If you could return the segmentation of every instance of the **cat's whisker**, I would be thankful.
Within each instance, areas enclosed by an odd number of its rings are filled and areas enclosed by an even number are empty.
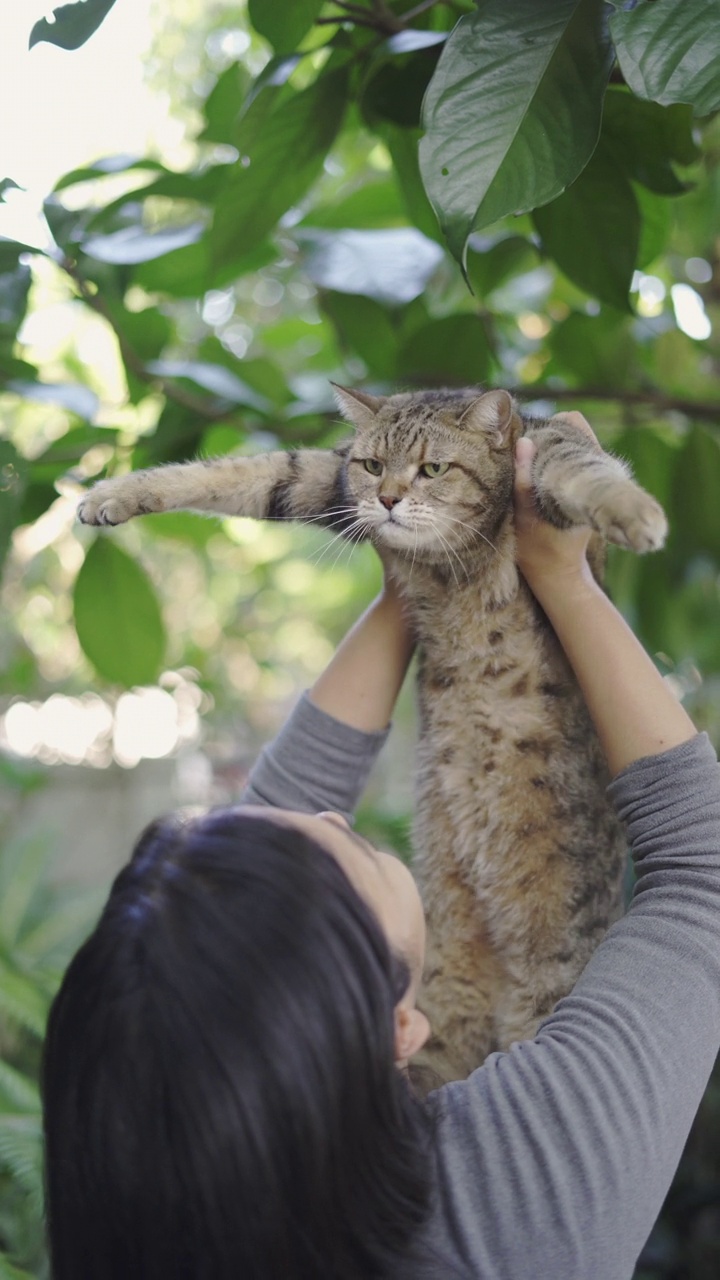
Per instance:
[[[470,573],[465,562],[449,541],[441,532],[439,528],[434,524],[434,531],[440,540],[447,548],[448,552],[454,556],[458,563],[467,581],[470,581]],[[457,576],[455,580],[457,584]]]
[[[442,518],[450,523],[456,524],[468,529],[475,535],[480,537],[484,541],[499,555],[498,549],[492,541],[475,526],[465,521],[460,520],[459,518],[450,516],[443,511]]]
[[[261,518],[269,522],[290,522],[308,524],[318,523],[327,525],[330,517],[357,514],[357,505],[341,508],[333,508],[315,516],[286,515],[280,516],[273,516],[267,515]]]
[[[366,527],[353,532],[350,536],[345,538],[346,548],[341,546],[331,567],[333,570],[342,558],[344,549],[347,549],[348,557],[349,561],[355,548],[362,540],[364,535],[367,530]]]
[[[456,585],[459,589],[459,583],[452,560],[450,558],[450,553],[455,556],[467,577],[467,571],[462,561],[446,539],[439,530],[432,520],[430,522],[434,532],[446,550],[448,561]]]
[[[310,558],[316,568],[338,540],[343,539],[350,541],[355,540],[359,542],[362,536],[367,530],[367,525],[365,520],[361,518],[356,518],[342,531],[334,535],[330,542],[320,550],[320,554]],[[357,538],[354,540],[353,536],[357,531]]]

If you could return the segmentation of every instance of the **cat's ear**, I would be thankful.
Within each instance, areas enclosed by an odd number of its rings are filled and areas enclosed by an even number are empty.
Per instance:
[[[490,435],[491,443],[499,447],[506,445],[510,436],[514,413],[513,399],[506,390],[493,390],[480,396],[469,405],[460,418],[459,425],[468,430]]]
[[[370,425],[381,407],[385,403],[386,397],[375,397],[358,390],[352,390],[331,382],[338,406],[344,417],[357,427],[365,427]]]

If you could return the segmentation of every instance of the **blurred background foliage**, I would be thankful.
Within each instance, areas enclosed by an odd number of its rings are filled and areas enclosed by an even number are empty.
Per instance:
[[[642,560],[611,551],[609,590],[699,723],[720,745],[720,457],[718,368],[720,305],[720,34],[716,0],[656,0],[607,5],[598,0],[360,1],[353,3],[179,0],[162,18],[147,72],[185,127],[187,165],[171,168],[161,155],[95,157],[60,180],[45,202],[46,241],[36,244],[0,238],[0,554],[4,566],[0,619],[0,742],[4,747],[4,793],[19,802],[46,779],[40,765],[130,766],[198,744],[215,769],[209,796],[230,794],[248,762],[380,583],[374,556],[312,531],[177,514],[148,517],[106,536],[74,524],[80,487],[101,476],[190,457],[300,445],[331,446],[346,433],[331,402],[329,379],[380,393],[416,387],[476,384],[508,387],[536,413],[578,407],[669,511],[672,532],[664,552]],[[0,865],[0,1230],[9,1276],[16,1264],[41,1277],[36,1066],[45,1009],[61,967],[92,916],[87,898],[50,887],[47,851],[7,841]],[[666,1208],[639,1265],[638,1280],[716,1277],[720,1266],[720,1089],[712,1084]],[[367,833],[407,850],[409,708],[405,703],[393,762],[362,815]],[[86,0],[35,26],[32,39],[78,48],[108,16],[121,23],[123,0]],[[141,744],[122,729],[140,711]],[[0,200],[16,185],[6,174]]]

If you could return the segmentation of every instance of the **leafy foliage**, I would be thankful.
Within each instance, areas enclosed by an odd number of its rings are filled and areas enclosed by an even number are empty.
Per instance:
[[[321,572],[342,549],[311,531],[258,530],[181,515],[152,517],[96,540],[72,525],[72,493],[101,474],[237,449],[333,445],[341,435],[327,381],[364,385],[375,391],[480,381],[506,387],[544,414],[569,404],[587,411],[605,444],[630,460],[639,479],[667,505],[673,534],[664,553],[643,560],[612,554],[608,582],[616,600],[690,702],[699,722],[720,739],[719,346],[720,103],[717,97],[720,32],[713,0],[647,0],[608,7],[599,0],[447,0],[359,0],[355,3],[250,1],[217,17],[240,27],[248,52],[205,64],[210,91],[191,103],[200,118],[192,163],[179,172],[156,157],[108,156],[64,176],[45,202],[48,239],[42,247],[0,238],[0,386],[5,394],[0,466],[0,559],[5,565],[0,694],[80,691],[96,680],[109,694],[156,679],[164,668],[188,669],[228,722],[239,701],[259,731],[268,723],[251,698],[279,697],[325,651],[308,613],[334,637],[377,580],[371,556]],[[29,994],[36,977],[10,964],[0,946],[0,1007],[32,1038],[42,1022],[42,1005]],[[92,337],[47,356],[32,343],[26,322],[52,300]],[[78,44],[99,24],[102,3],[64,6],[43,38],[59,37],[72,18]],[[647,1253],[642,1275],[670,1275],[681,1246],[675,1224]],[[718,1251],[695,1242],[693,1277],[717,1275]],[[109,349],[114,373],[100,372]]]
[[[81,47],[100,26],[114,4],[116,0],[76,0],[76,2],[64,5],[54,10],[52,24],[45,18],[38,21],[33,28],[30,37],[30,48],[43,41],[51,43],[67,50],[73,50]]]

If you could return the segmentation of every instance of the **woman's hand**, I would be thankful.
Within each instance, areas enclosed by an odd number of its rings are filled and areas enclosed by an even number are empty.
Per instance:
[[[546,583],[586,578],[590,573],[586,558],[586,552],[591,533],[588,527],[573,527],[562,531],[551,525],[540,516],[534,500],[532,478],[532,465],[536,450],[535,444],[526,436],[516,442],[514,496],[516,543],[516,557],[518,566],[532,589]],[[577,411],[556,416],[598,442],[585,418]]]

